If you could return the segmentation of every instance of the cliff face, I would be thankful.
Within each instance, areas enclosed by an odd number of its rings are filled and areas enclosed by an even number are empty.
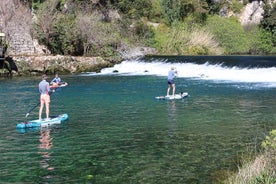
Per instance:
[[[6,39],[8,43],[8,53],[6,54],[13,55],[24,55],[43,54],[46,52],[43,46],[39,46],[36,40],[33,39],[31,33],[32,20],[32,16],[30,10],[26,7],[21,4],[19,0],[2,0],[0,3],[0,32],[5,32],[7,37]]]
[[[239,18],[240,21],[242,25],[253,24],[259,24],[263,17],[262,15],[264,12],[263,8],[262,8],[264,4],[262,1],[253,1],[245,6]]]

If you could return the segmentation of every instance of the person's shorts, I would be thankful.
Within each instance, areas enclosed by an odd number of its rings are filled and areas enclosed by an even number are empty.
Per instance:
[[[46,94],[41,94],[40,99],[40,101],[46,103],[50,103],[50,95]]]
[[[174,80],[168,80],[168,84],[170,85],[174,84]]]

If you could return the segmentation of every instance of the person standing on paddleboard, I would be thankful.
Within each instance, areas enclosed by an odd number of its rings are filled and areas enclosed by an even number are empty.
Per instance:
[[[170,90],[172,87],[172,94],[174,97],[175,93],[175,87],[174,78],[175,78],[177,74],[177,70],[176,72],[175,67],[171,67],[171,69],[168,73],[168,83],[167,96],[169,96]]]
[[[45,104],[46,110],[46,119],[49,119],[50,105],[50,87],[49,82],[46,81],[47,77],[47,75],[45,74],[42,75],[42,80],[39,84],[40,100],[39,118],[39,120],[41,120],[42,112]]]

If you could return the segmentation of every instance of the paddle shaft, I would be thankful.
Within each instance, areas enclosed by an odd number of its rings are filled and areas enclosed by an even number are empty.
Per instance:
[[[28,116],[30,113],[31,112],[39,105],[40,105],[40,102],[36,104],[32,109],[28,111],[25,117],[29,117]]]

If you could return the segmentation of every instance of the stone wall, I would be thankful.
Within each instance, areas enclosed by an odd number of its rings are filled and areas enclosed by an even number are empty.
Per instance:
[[[31,34],[32,18],[31,11],[27,7],[23,6],[19,0],[0,0],[0,32],[4,32],[6,35],[6,42],[8,43],[8,47],[7,54],[10,55],[32,55],[36,54],[39,55],[47,53],[47,49],[37,43],[37,41],[32,38]]]

